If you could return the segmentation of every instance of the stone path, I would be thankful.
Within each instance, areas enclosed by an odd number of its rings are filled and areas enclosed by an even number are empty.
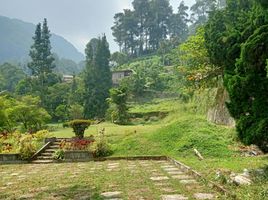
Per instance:
[[[125,161],[111,161],[99,162],[37,165],[16,165],[0,166],[0,173],[1,177],[0,184],[0,199],[95,199],[122,200],[126,199],[133,200],[190,200],[194,199],[201,200],[220,199],[221,195],[217,193],[194,177],[186,173],[179,167],[167,161]],[[226,200],[226,197],[221,198]]]

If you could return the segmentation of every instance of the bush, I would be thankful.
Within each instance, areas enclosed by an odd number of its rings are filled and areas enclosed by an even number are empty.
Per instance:
[[[27,160],[31,158],[37,150],[36,143],[34,143],[33,138],[33,136],[31,135],[25,135],[21,137],[19,147],[19,152],[21,156],[22,159]]]
[[[69,127],[73,128],[73,132],[75,133],[76,137],[81,138],[79,139],[84,138],[84,134],[85,130],[89,127],[92,122],[93,121],[87,120],[75,120],[68,122],[64,124],[63,123],[63,127]]]
[[[99,136],[96,141],[92,146],[92,151],[95,157],[103,157],[108,156],[112,154],[112,151],[108,142],[105,137],[105,129],[104,128],[101,132],[100,130]]]
[[[60,150],[55,151],[52,156],[54,158],[52,159],[59,160],[63,160],[64,158],[64,151],[62,149],[58,149]]]
[[[37,149],[40,149],[44,144],[44,142],[45,138],[49,138],[53,136],[52,135],[51,132],[50,134],[48,130],[43,130],[39,131],[37,133],[33,134],[33,142],[37,143],[36,144]]]

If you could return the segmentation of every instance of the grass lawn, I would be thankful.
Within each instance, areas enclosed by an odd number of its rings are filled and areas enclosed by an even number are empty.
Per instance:
[[[262,168],[268,165],[268,160],[267,156],[262,156],[250,158],[242,157],[236,149],[240,145],[236,139],[235,129],[223,126],[215,125],[207,122],[204,116],[191,112],[188,107],[182,104],[177,100],[168,99],[166,100],[156,100],[152,102],[141,105],[131,105],[130,112],[141,113],[145,113],[150,111],[171,112],[165,119],[159,121],[137,125],[120,126],[109,123],[104,123],[92,126],[86,131],[86,135],[97,135],[98,131],[105,128],[107,138],[114,152],[113,156],[155,155],[167,155],[177,159],[192,167],[213,181],[218,170],[231,171],[237,173],[241,173],[245,169],[255,169]],[[257,179],[252,186],[237,187],[227,184],[225,186],[234,192],[242,199],[263,199],[268,193],[268,183],[267,179]],[[59,137],[73,137],[72,130],[59,127],[57,131],[53,132],[53,135]],[[197,148],[206,159],[200,162],[193,152],[193,148]]]
[[[230,172],[241,173],[245,169],[253,170],[263,168],[268,165],[268,156],[248,157],[242,157],[240,153],[237,149],[241,144],[237,142],[236,137],[235,129],[208,123],[205,117],[192,112],[188,106],[175,99],[162,99],[153,101],[142,105],[136,104],[131,104],[130,112],[134,113],[163,112],[169,112],[169,115],[163,119],[144,121],[140,124],[121,126],[106,122],[96,125],[90,126],[86,132],[86,136],[93,135],[97,137],[99,131],[104,128],[107,139],[110,144],[113,151],[113,156],[159,155],[167,155],[183,162],[198,171],[209,179],[215,181],[216,173],[218,170]],[[137,174],[133,175],[126,167],[130,164],[125,161],[120,161],[120,170],[112,173],[107,172],[108,163],[101,163],[98,171],[91,170],[99,167],[98,163],[55,164],[47,165],[20,165],[0,166],[1,181],[0,186],[0,198],[5,199],[16,190],[15,199],[20,196],[34,194],[35,196],[27,199],[83,199],[83,197],[95,196],[91,199],[101,199],[100,193],[111,190],[117,190],[121,191],[124,199],[135,199],[134,196],[138,194],[142,194],[144,199],[159,199],[163,192],[149,181],[148,177],[152,174],[150,170],[154,170],[160,174],[160,170],[159,165],[150,164],[155,167],[147,170],[138,163]],[[268,197],[268,174],[265,174],[260,177],[255,177],[251,186],[236,186],[227,183],[223,185],[237,195],[238,199],[249,200],[262,200]],[[71,128],[62,128],[62,124],[54,124],[52,135],[56,137],[74,137]],[[192,198],[192,193],[183,187],[174,182],[170,188],[176,193],[191,194],[187,197]],[[198,149],[205,158],[202,162],[198,160],[193,151],[194,148]]]
[[[139,200],[141,199],[150,200],[158,200],[162,199],[162,195],[182,195],[190,200],[194,198],[195,193],[204,193],[213,195],[219,199],[226,199],[225,197],[208,187],[205,182],[199,181],[190,176],[187,177],[179,168],[167,161],[106,161],[104,162],[72,163],[37,165],[27,164],[29,165],[16,165],[0,166],[0,172],[1,176],[0,185],[0,199],[55,199],[73,199],[82,200],[91,199],[95,200],[104,199],[102,195],[107,192],[116,192],[121,193],[113,199]],[[181,180],[191,180],[197,182],[188,184],[182,183]],[[160,177],[166,177],[162,180],[154,180]],[[180,177],[171,174],[180,173]]]

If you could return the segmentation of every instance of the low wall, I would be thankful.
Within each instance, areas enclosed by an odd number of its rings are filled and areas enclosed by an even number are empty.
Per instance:
[[[93,160],[93,154],[88,151],[65,151],[64,153],[64,157],[65,161],[89,161]]]
[[[0,154],[0,164],[14,164],[27,163],[27,161],[25,161],[21,160],[20,155],[18,154]]]

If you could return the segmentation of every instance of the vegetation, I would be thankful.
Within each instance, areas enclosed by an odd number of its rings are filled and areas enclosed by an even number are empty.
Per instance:
[[[23,158],[27,159],[33,155],[40,141],[47,132],[38,132],[45,128],[53,130],[53,136],[71,138],[74,131],[76,138],[62,141],[60,145],[63,150],[77,149],[76,150],[90,149],[97,157],[108,156],[167,155],[182,161],[200,171],[213,181],[217,171],[227,171],[227,176],[233,172],[240,173],[246,168],[252,173],[252,186],[236,187],[228,182],[224,175],[218,182],[236,193],[242,199],[264,199],[267,195],[267,156],[244,157],[243,149],[252,148],[243,145],[255,144],[265,152],[268,152],[268,107],[267,100],[268,86],[268,50],[267,46],[268,30],[268,4],[261,0],[197,0],[191,8],[192,16],[187,15],[189,9],[182,0],[177,13],[173,12],[168,0],[133,0],[133,7],[115,15],[112,29],[114,37],[120,48],[120,52],[116,52],[110,55],[109,46],[105,36],[91,39],[86,48],[86,61],[79,64],[86,66],[81,74],[75,74],[63,80],[54,68],[55,64],[64,63],[70,71],[74,62],[53,55],[50,43],[50,32],[45,19],[43,25],[38,24],[33,38],[34,42],[30,50],[31,61],[28,65],[31,74],[21,70],[16,66],[7,63],[0,66],[0,152],[20,152]],[[220,122],[222,116],[226,121],[236,121],[236,128],[217,125],[210,121]],[[125,74],[118,77],[112,76],[111,70],[128,70],[132,72],[129,76]],[[205,157],[203,161],[198,160],[194,153],[195,148]],[[59,151],[54,154],[55,159],[63,159],[63,151]],[[119,85],[112,84],[112,79],[118,78]],[[99,120],[99,124],[94,124],[88,119]],[[258,171],[264,172],[262,178],[258,175]],[[61,123],[68,128],[61,128]],[[47,125],[50,121],[54,124]]]
[[[225,86],[230,96],[230,101],[227,105],[231,115],[233,116],[237,123],[237,129],[239,138],[247,145],[254,144],[258,145],[263,150],[267,152],[268,148],[267,127],[268,127],[267,112],[267,97],[262,95],[267,93],[268,88],[267,69],[267,56],[268,56],[266,44],[267,26],[267,17],[266,5],[259,1],[250,1],[233,3],[232,1],[227,1],[227,7],[223,10],[213,12],[206,28],[206,41],[210,57],[213,62],[221,67],[225,69],[224,80]],[[220,29],[217,27],[223,27]],[[227,27],[232,27],[231,29]]]
[[[128,121],[128,115],[127,110],[128,112],[127,101],[128,96],[127,92],[127,89],[125,88],[114,88],[110,90],[110,98],[108,99],[110,106],[106,114],[108,119],[111,119],[112,122],[118,124],[126,124]]]
[[[261,169],[267,165],[267,156],[248,157],[244,157],[239,149],[244,146],[237,140],[235,129],[229,127],[216,125],[208,122],[203,114],[199,114],[192,110],[192,104],[186,104],[176,99],[156,99],[150,102],[137,104],[133,104],[130,109],[130,112],[141,113],[155,111],[170,112],[166,118],[154,122],[150,122],[143,124],[119,126],[107,122],[96,125],[92,125],[85,133],[86,136],[94,135],[97,141],[99,130],[105,129],[105,134],[108,142],[111,146],[112,156],[160,155],[167,155],[177,159],[187,164],[203,174],[211,180],[215,181],[216,174],[219,170],[228,172],[241,173],[244,169],[253,170]],[[267,181],[256,177],[252,186],[242,186],[238,187],[227,183],[223,185],[242,199],[252,198],[261,200],[267,189]],[[55,137],[72,137],[71,130],[59,129],[53,133]],[[195,156],[193,149],[198,149],[205,158],[202,162]]]
[[[84,78],[85,89],[84,104],[84,113],[85,117],[90,119],[97,118],[104,118],[106,111],[108,107],[108,104],[106,100],[109,96],[109,90],[112,86],[112,79],[109,64],[110,53],[108,44],[105,35],[101,38],[97,39],[93,39],[89,42],[85,51],[86,53],[86,66]]]
[[[34,134],[24,134],[17,131],[16,131],[11,134],[5,135],[1,135],[0,138],[0,153],[19,153],[23,159],[27,160],[31,158],[37,150],[39,150],[43,145],[44,139],[51,136],[49,132],[45,130],[41,130]]]
[[[67,125],[67,127],[71,127],[73,129],[73,133],[74,132],[76,137],[80,138],[80,139],[84,137],[84,133],[87,128],[89,127],[92,122],[89,120],[74,120],[69,122],[68,122],[64,124],[65,128]]]
[[[13,98],[8,96],[2,96],[4,97],[0,97],[1,107],[1,112],[3,116],[0,120],[3,125],[1,128],[2,132],[6,132],[11,133],[21,124],[21,130],[25,132],[29,132],[34,133],[42,129],[45,124],[50,121],[50,117],[46,110],[40,107],[40,99],[37,97],[28,96],[24,96],[18,99]]]

